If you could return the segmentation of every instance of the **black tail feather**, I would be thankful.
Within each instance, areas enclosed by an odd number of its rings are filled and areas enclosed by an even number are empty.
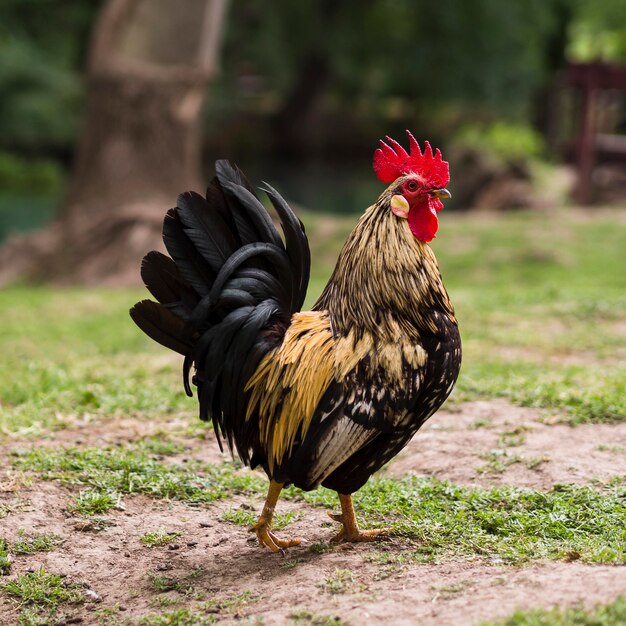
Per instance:
[[[162,345],[184,355],[189,351],[190,346],[180,339],[184,322],[167,309],[159,304],[149,300],[143,300],[132,307],[130,311],[131,319],[149,336]]]
[[[176,315],[186,320],[197,303],[199,299],[195,291],[184,281],[172,259],[157,251],[151,251],[143,258],[141,266],[141,276],[150,293],[162,304],[168,308]]]
[[[269,215],[256,196],[246,189],[236,185],[230,181],[225,181],[221,183],[224,190],[228,196],[235,199],[238,204],[245,212],[246,224],[251,224],[255,234],[253,242],[263,242],[270,243],[280,248],[284,249],[284,245]]]
[[[241,186],[253,195],[254,193],[244,176],[239,170],[234,168],[226,161],[218,161],[216,164],[216,173],[217,179],[225,199],[227,208],[235,224],[235,231],[239,239],[238,244],[243,245],[257,241],[261,241],[260,236],[255,227],[254,223],[250,222],[246,209],[240,203],[233,190],[239,186]]]
[[[253,188],[241,170],[229,161],[225,159],[216,160],[215,166],[217,179],[222,183],[225,181],[230,181],[237,185],[246,189],[254,195],[256,195]]]
[[[163,225],[163,238],[166,248],[184,279],[196,292],[201,297],[207,295],[213,282],[215,274],[188,237],[178,216],[176,209],[170,209],[166,214]]]
[[[147,254],[142,263],[141,275],[150,292],[160,302],[142,301],[131,308],[131,317],[144,332],[161,344],[185,355],[183,374],[185,390],[191,396],[190,374],[193,366],[195,372],[191,380],[198,388],[201,419],[213,421],[218,440],[225,439],[232,451],[235,447],[245,464],[263,457],[258,447],[258,432],[246,422],[246,383],[263,357],[280,343],[294,313],[302,308],[309,279],[310,253],[304,227],[278,192],[268,185],[264,188],[280,219],[284,235],[284,241],[275,228],[271,218],[241,171],[227,161],[217,161],[216,175],[207,188],[206,199],[192,191],[180,195],[176,207],[167,212],[163,226],[163,239],[171,258],[154,251]]]
[[[204,198],[194,192],[186,192],[179,196],[177,204],[177,214],[189,239],[216,274],[236,248],[235,239],[218,212],[213,210]]]
[[[226,225],[228,230],[234,238],[236,246],[242,244],[238,236],[234,218],[228,206],[225,195],[216,175],[210,182],[206,191],[206,196],[207,204],[211,207],[213,211],[220,216]]]
[[[302,306],[305,298],[310,276],[310,252],[303,224],[294,214],[286,202],[275,189],[265,182],[265,188],[261,188],[267,193],[280,218],[286,241],[286,249],[291,265],[297,270],[292,273],[294,282],[293,289],[295,300],[292,304],[292,309],[299,310]]]
[[[240,288],[250,292],[260,301],[272,295],[281,303],[289,303],[288,293],[285,287],[280,283],[278,279],[267,271],[256,268],[249,268],[245,267],[238,270],[236,274],[226,285],[226,287]]]
[[[252,243],[242,247],[232,254],[222,267],[212,286],[210,293],[198,304],[188,320],[188,332],[199,331],[204,321],[210,318],[212,312],[226,283],[242,264],[249,261],[255,257],[262,257],[273,261],[278,280],[282,283],[291,283],[291,273],[287,258],[281,250],[272,244],[266,243]]]
[[[275,300],[269,299],[259,304],[248,316],[231,345],[230,358],[225,362],[222,376],[223,386],[227,389],[244,389],[248,379],[242,379],[242,365],[247,360],[254,345],[258,340],[260,331],[276,316],[280,314],[280,309]],[[227,394],[224,410],[227,415],[245,415],[245,394]],[[238,420],[232,424],[233,430],[241,432],[245,429],[245,420]],[[236,440],[244,444],[239,448],[247,449],[251,448],[250,442],[242,441],[242,436],[237,436]]]

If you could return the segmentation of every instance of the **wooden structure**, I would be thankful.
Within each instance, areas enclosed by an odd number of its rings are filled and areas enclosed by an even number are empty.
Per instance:
[[[626,93],[626,67],[597,62],[588,64],[569,64],[560,80],[560,88],[575,89],[580,95],[580,109],[577,132],[574,149],[574,155],[578,170],[578,180],[575,193],[575,200],[581,204],[591,204],[593,191],[592,175],[596,157],[601,154],[626,159],[626,135],[615,134],[615,128],[600,124],[603,101],[603,96],[612,92],[623,92],[620,96]]]

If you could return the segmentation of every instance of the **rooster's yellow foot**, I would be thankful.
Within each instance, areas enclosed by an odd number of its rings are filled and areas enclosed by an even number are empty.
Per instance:
[[[279,552],[284,553],[284,549],[298,545],[303,541],[300,538],[283,540],[275,536],[271,530],[269,524],[263,521],[259,521],[256,525],[250,528],[250,532],[255,532],[260,545],[267,547],[273,552],[275,553]]]
[[[329,517],[335,521],[342,523],[343,527],[340,532],[333,536],[330,540],[331,543],[358,542],[367,542],[385,539],[390,531],[388,528],[367,530],[360,530],[357,526],[350,523],[353,520],[349,520],[347,525],[344,522],[342,514],[328,513]]]
[[[283,485],[284,484],[271,480],[265,504],[262,512],[256,524],[250,530],[250,532],[255,532],[260,545],[267,547],[274,553],[279,552],[284,555],[284,549],[299,545],[302,540],[298,538],[285,540],[280,539],[271,532],[271,524],[274,513],[274,509]]]

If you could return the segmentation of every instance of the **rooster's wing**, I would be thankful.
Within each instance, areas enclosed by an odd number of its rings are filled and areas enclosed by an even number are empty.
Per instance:
[[[281,345],[266,356],[247,386],[250,396],[247,415],[251,426],[258,424],[261,443],[265,451],[263,462],[270,475],[277,481],[293,483],[304,489],[314,488],[365,447],[412,436],[416,429],[411,418],[425,371],[426,355],[419,347],[396,344],[378,345],[371,338],[362,337],[356,342],[352,337],[334,338],[326,311],[296,313]],[[366,478],[381,465],[372,468]]]

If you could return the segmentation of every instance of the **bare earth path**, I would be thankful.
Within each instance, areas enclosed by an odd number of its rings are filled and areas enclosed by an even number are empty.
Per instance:
[[[0,519],[1,535],[14,542],[20,530],[59,535],[65,542],[51,552],[15,557],[11,576],[42,567],[86,588],[91,601],[71,609],[71,617],[63,623],[102,624],[132,624],[145,614],[169,611],[214,600],[210,613],[219,624],[235,622],[273,624],[312,623],[320,616],[337,616],[342,624],[473,625],[507,616],[517,608],[586,605],[611,601],[626,591],[626,567],[548,561],[517,567],[477,556],[465,559],[444,559],[434,564],[404,563],[401,559],[384,564],[375,558],[383,554],[401,555],[409,540],[396,538],[377,545],[342,546],[316,551],[310,546],[327,540],[333,531],[324,510],[296,501],[280,501],[280,511],[294,510],[302,515],[278,534],[304,537],[305,543],[290,550],[285,558],[262,551],[243,527],[223,520],[223,511],[251,506],[259,512],[263,493],[253,500],[239,496],[201,508],[138,496],[124,498],[125,509],[106,513],[113,525],[103,532],[85,532],[65,507],[79,488],[36,480],[25,482],[10,466],[8,454],[12,448],[32,446],[33,442],[15,441],[0,447],[0,503],[9,513]],[[512,406],[503,401],[472,402],[441,411],[385,471],[387,476],[418,474],[470,485],[509,484],[545,490],[560,482],[599,485],[626,473],[626,424],[570,426],[552,423],[539,411]],[[96,446],[111,445],[175,428],[176,424],[140,422],[128,419],[64,431],[39,445]],[[167,462],[180,462],[186,457],[213,462],[223,460],[209,431],[203,438],[175,434],[188,448]],[[150,549],[139,541],[140,535],[160,529],[181,533],[174,542]],[[18,622],[18,606],[4,594],[0,598],[0,623],[12,626]]]

